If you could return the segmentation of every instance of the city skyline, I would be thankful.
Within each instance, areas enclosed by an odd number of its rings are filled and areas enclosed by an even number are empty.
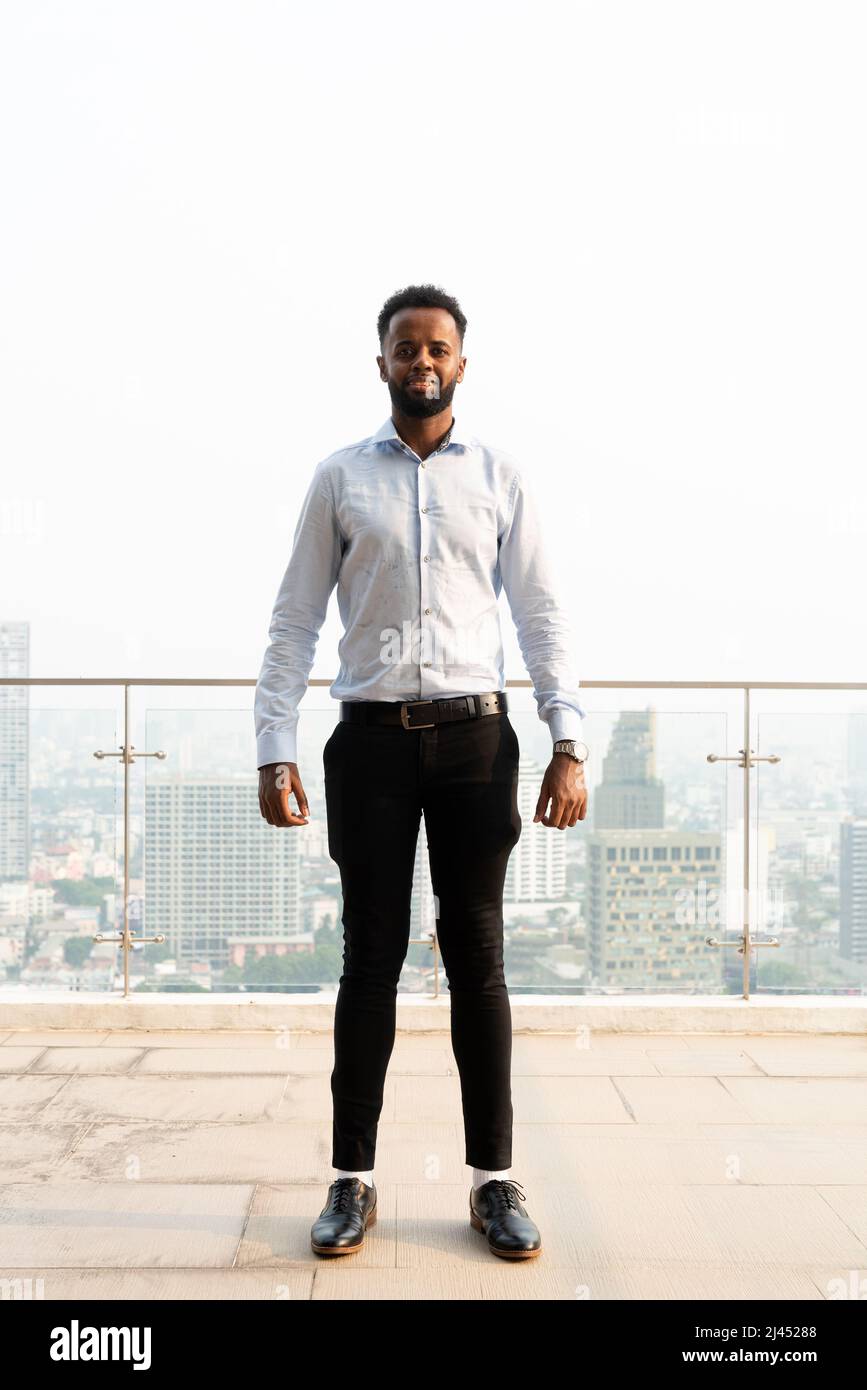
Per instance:
[[[328,855],[321,754],[337,710],[301,715],[311,819],[301,830],[276,832],[258,817],[255,773],[249,768],[251,688],[238,693],[248,708],[208,709],[149,707],[150,687],[133,706],[133,741],[139,750],[162,748],[165,760],[139,759],[131,767],[131,926],[152,936],[169,922],[158,901],[176,901],[169,948],[137,947],[132,979],[163,987],[189,979],[198,988],[216,988],[227,959],[242,961],[244,940],[256,955],[282,954],[283,943],[304,954],[339,935],[340,877]],[[594,845],[629,853],[630,836],[651,866],[692,845],[711,846],[713,859],[696,903],[719,896],[722,918],[686,933],[700,953],[707,931],[738,932],[741,835],[737,820],[738,771],[709,765],[706,754],[737,736],[719,713],[661,711],[651,706],[589,716],[593,754],[587,773],[592,790],[588,822],[562,833],[531,823],[547,732],[532,707],[509,713],[522,745],[518,793],[524,830],[508,865],[504,905],[506,960],[512,989],[612,988],[612,968],[599,965],[603,919],[593,897]],[[847,835],[862,834],[867,715],[827,713],[809,718],[792,712],[768,716],[761,742],[783,756],[756,774],[758,836],[752,872],[753,930],[782,936],[783,950],[767,954],[760,966],[771,981],[779,961],[792,984],[867,981],[862,905],[867,899],[863,857],[847,855]],[[0,970],[9,981],[23,965],[27,982],[87,978],[93,988],[111,988],[119,954],[113,945],[95,947],[77,970],[62,961],[69,939],[120,927],[122,902],[121,765],[93,755],[119,743],[117,709],[24,706],[28,737],[8,723],[4,759],[29,763],[30,880],[0,880]],[[172,883],[191,856],[198,874],[213,875],[213,902],[226,903],[211,950],[187,950],[177,932],[208,905]],[[411,939],[430,935],[436,915],[421,817],[411,907]],[[671,913],[674,894],[646,940],[637,913],[657,913],[646,869],[637,901],[623,906],[626,942],[647,954]],[[274,920],[274,876],[261,857],[290,857],[293,902],[288,919]],[[738,959],[704,954],[699,979],[737,988]],[[401,988],[420,988],[431,967],[420,947],[411,947]],[[183,810],[199,797],[209,805],[228,798],[236,813],[198,818]],[[249,912],[236,890],[252,872],[263,889]],[[694,988],[688,972],[666,982],[669,988]],[[653,990],[662,984],[645,970],[642,987]],[[171,824],[155,809],[176,804]],[[153,865],[158,865],[168,890],[157,889]],[[617,988],[634,987],[621,973]]]

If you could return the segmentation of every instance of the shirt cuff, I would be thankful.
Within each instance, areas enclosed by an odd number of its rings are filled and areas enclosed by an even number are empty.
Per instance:
[[[553,710],[547,722],[552,736],[552,742],[567,739],[578,741],[583,739],[583,721],[580,715],[575,711],[563,709]]]
[[[296,732],[284,731],[282,732],[265,732],[257,737],[257,768],[261,768],[267,764],[297,762],[297,737]]]

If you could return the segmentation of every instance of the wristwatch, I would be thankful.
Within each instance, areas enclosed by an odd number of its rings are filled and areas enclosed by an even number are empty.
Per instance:
[[[580,764],[583,764],[589,756],[589,749],[585,742],[565,739],[555,741],[553,747],[554,753],[563,752],[567,754]]]

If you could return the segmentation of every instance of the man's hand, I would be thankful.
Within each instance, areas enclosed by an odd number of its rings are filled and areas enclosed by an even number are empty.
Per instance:
[[[586,818],[588,795],[585,783],[583,766],[564,752],[553,753],[552,759],[545,773],[534,817],[534,824],[540,821],[546,826],[561,829],[574,826],[578,821]],[[550,799],[553,803],[550,815],[545,814]]]
[[[277,826],[297,826],[308,824],[309,807],[296,763],[276,763],[263,766],[259,771],[259,801],[261,814],[271,824]],[[291,809],[289,799],[291,793],[295,795],[300,814]]]

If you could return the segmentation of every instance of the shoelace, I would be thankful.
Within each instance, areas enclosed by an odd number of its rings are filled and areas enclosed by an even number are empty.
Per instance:
[[[335,1181],[331,1207],[331,1211],[340,1212],[346,1210],[353,1196],[353,1184],[358,1180],[350,1178],[340,1178]]]
[[[521,1189],[519,1184],[514,1180],[492,1179],[491,1184],[496,1186],[507,1208],[517,1210],[518,1200],[525,1201],[527,1196]]]

